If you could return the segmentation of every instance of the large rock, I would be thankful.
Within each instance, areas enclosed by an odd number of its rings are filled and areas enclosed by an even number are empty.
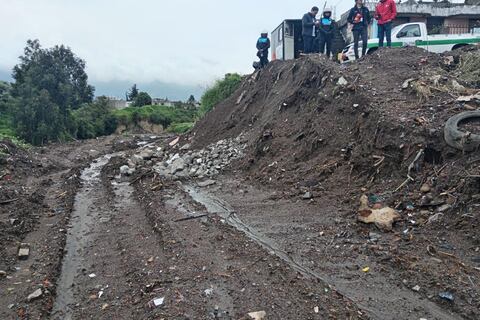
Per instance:
[[[186,165],[185,166],[185,161],[181,158],[176,158],[178,159],[174,160],[170,166],[171,172],[171,174],[175,174],[180,171],[182,171],[184,170]]]

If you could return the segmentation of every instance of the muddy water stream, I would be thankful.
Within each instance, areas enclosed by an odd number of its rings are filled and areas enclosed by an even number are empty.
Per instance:
[[[72,319],[72,308],[76,303],[74,299],[74,282],[82,267],[83,257],[83,252],[91,244],[92,229],[95,223],[98,221],[101,211],[93,209],[95,201],[102,195],[97,192],[101,185],[101,181],[100,176],[102,168],[108,163],[111,158],[121,153],[106,155],[93,161],[90,166],[83,170],[80,177],[82,185],[75,197],[74,209],[71,216],[70,223],[71,227],[68,231],[65,249],[66,253],[64,257],[61,271],[61,275],[57,284],[57,295],[53,309],[52,318],[66,320]]]

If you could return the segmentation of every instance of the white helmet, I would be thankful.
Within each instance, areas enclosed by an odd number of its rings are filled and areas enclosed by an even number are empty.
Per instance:
[[[261,33],[262,34],[268,34],[269,32],[268,31],[264,29]]]
[[[332,9],[328,7],[326,7],[323,11],[323,13],[329,12],[332,13]]]

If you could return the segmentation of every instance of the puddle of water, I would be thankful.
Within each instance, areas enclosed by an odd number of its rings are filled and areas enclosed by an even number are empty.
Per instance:
[[[83,170],[80,177],[82,185],[79,191],[76,195],[71,220],[72,227],[68,230],[66,244],[65,248],[67,252],[63,259],[61,274],[57,287],[57,295],[53,309],[52,318],[66,320],[72,319],[72,307],[77,303],[74,299],[74,281],[82,265],[83,257],[83,252],[87,247],[91,240],[90,234],[91,228],[98,218],[100,211],[94,209],[94,202],[98,197],[98,190],[95,188],[101,184],[100,174],[102,169],[109,161],[113,157],[122,153],[114,153],[97,159],[87,168]]]

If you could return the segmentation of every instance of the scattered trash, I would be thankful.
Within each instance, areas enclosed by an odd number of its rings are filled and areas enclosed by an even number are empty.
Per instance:
[[[457,98],[457,102],[470,102],[474,100],[480,100],[480,92],[474,95],[466,96],[461,96]]]
[[[20,247],[18,251],[18,259],[21,260],[27,260],[29,256],[30,248],[29,250],[29,245],[25,243],[22,243],[21,245],[20,243]]]
[[[40,288],[36,290],[27,297],[27,301],[30,302],[39,298],[43,295],[43,292],[41,288]]]
[[[362,272],[367,273],[370,271],[370,267],[366,267],[362,269]]]
[[[254,312],[248,313],[248,316],[252,318],[254,320],[263,320],[266,316],[267,315],[265,311],[256,311],[258,312]]]
[[[377,233],[371,232],[370,231],[369,236],[370,241],[375,242],[379,241],[381,237],[381,235]]]
[[[102,305],[101,309],[104,310],[108,308],[109,306],[110,305],[106,303]]]
[[[306,192],[302,197],[302,199],[307,200],[309,200],[313,198],[312,194],[310,193],[312,192]]]
[[[319,313],[319,307],[317,306],[314,307],[314,312],[317,313]]]
[[[393,223],[397,221],[401,218],[399,214],[393,208],[387,207],[380,209],[370,209],[368,205],[368,197],[365,195],[363,195],[360,200],[360,206],[357,217],[358,221],[368,224],[375,224],[380,230],[385,231],[391,231],[393,227]]]
[[[176,138],[168,144],[170,145],[168,146],[172,147],[174,146],[179,142],[180,138],[181,137],[178,137]]]
[[[419,287],[421,286],[417,285],[413,287],[412,290],[416,292],[419,292],[421,288]]]
[[[88,275],[90,279],[91,278],[95,278],[96,276],[96,274],[94,273],[92,273]]]
[[[402,85],[402,89],[406,89],[410,87],[411,81],[412,83],[415,79],[410,78],[410,79],[405,80]]]
[[[213,293],[213,288],[209,288],[204,290],[204,294],[207,296],[211,296]]]
[[[454,297],[452,293],[447,291],[448,292],[443,292],[439,293],[439,297],[445,300],[453,302],[454,301]]]
[[[342,76],[338,79],[337,84],[337,85],[344,86],[348,85],[348,81]]]
[[[165,298],[163,297],[159,297],[161,298],[156,298],[151,300],[148,304],[149,307],[153,309],[163,305],[164,303]]]

